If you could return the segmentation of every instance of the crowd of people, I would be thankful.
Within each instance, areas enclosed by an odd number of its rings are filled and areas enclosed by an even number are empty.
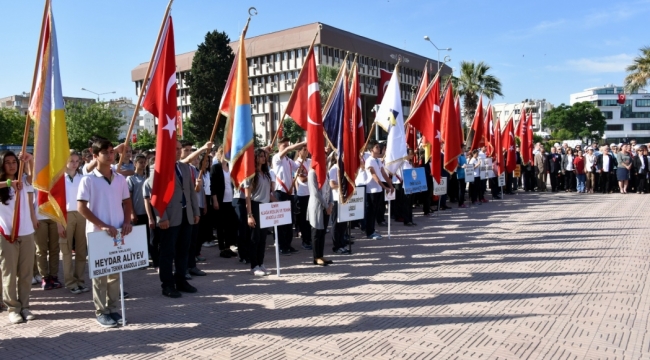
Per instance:
[[[283,256],[295,256],[299,248],[310,252],[314,265],[326,266],[334,262],[325,257],[326,236],[331,233],[333,255],[348,255],[354,239],[351,229],[360,229],[367,239],[382,240],[380,229],[392,220],[414,227],[414,208],[420,208],[424,217],[432,215],[434,211],[447,211],[454,202],[461,208],[488,203],[487,190],[494,200],[518,190],[589,193],[648,193],[648,146],[634,143],[569,147],[555,143],[547,153],[545,144],[535,144],[532,162],[524,165],[517,147],[518,172],[506,174],[505,186],[499,186],[496,177],[481,176],[489,157],[487,148],[467,150],[458,158],[458,168],[451,174],[442,168],[441,175],[448,180],[447,194],[434,198],[431,160],[424,149],[408,149],[408,155],[396,173],[390,173],[384,165],[385,145],[374,140],[369,141],[354,185],[365,194],[365,217],[359,221],[337,222],[337,210],[341,197],[336,152],[326,148],[328,166],[327,181],[320,187],[305,142],[293,144],[287,138],[279,139],[277,152],[268,147],[255,149],[255,173],[238,188],[233,188],[229,165],[222,148],[207,143],[197,149],[191,141],[177,142],[173,198],[162,212],[151,205],[156,153],[148,151],[135,153],[123,144],[114,147],[109,140],[97,136],[89,140],[89,147],[80,152],[71,151],[65,173],[67,228],[39,214],[36,208],[37,192],[32,188],[33,156],[6,151],[0,152],[0,230],[4,238],[0,242],[0,270],[2,274],[2,308],[7,310],[10,322],[17,323],[36,318],[29,305],[31,285],[38,285],[47,290],[63,288],[76,295],[92,290],[97,323],[103,327],[115,327],[123,322],[118,310],[119,299],[129,295],[120,291],[118,274],[97,277],[87,284],[87,233],[104,230],[111,236],[128,235],[134,226],[146,224],[150,266],[158,272],[163,296],[174,298],[199,291],[188,282],[194,277],[207,275],[198,265],[206,261],[203,249],[218,246],[220,258],[233,258],[249,266],[252,276],[265,276],[271,273],[264,263],[268,236],[272,229],[260,228],[260,204],[278,201],[291,201],[293,223],[277,227],[279,252]],[[408,195],[403,187],[404,171],[418,167],[425,167],[427,191]],[[21,204],[16,215],[16,241],[10,242],[14,217],[14,204],[18,198]],[[385,195],[395,192],[395,199],[388,214]],[[59,280],[59,259],[63,261],[63,281]],[[23,174],[18,174],[21,160],[25,165]],[[118,161],[124,150],[124,161]]]

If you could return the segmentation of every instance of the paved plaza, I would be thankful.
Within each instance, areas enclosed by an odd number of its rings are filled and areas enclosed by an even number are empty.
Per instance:
[[[217,247],[203,250],[209,261],[199,266],[209,274],[190,282],[200,290],[176,300],[162,297],[157,274],[151,269],[126,272],[123,280],[131,297],[126,300],[128,327],[104,330],[95,323],[91,293],[74,295],[63,288],[46,292],[34,286],[31,307],[39,319],[20,325],[9,325],[5,313],[0,314],[0,359],[128,358],[133,359],[598,359],[650,359],[648,276],[650,268],[649,195],[534,194],[521,193],[472,208],[447,210],[438,217],[422,218],[416,208],[415,229],[392,222],[393,237],[377,241],[362,239],[357,229],[353,255],[331,255],[331,233],[326,238],[326,255],[336,263],[326,268],[313,266],[310,252],[304,251],[281,259],[282,277],[254,278],[238,260],[219,258]],[[275,267],[274,249],[268,246],[265,265]],[[377,228],[385,235],[387,228]]]

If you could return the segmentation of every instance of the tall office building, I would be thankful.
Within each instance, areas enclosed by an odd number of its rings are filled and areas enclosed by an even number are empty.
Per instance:
[[[246,39],[246,49],[253,122],[255,131],[265,142],[270,141],[277,129],[281,115],[294,87],[308,49],[318,29],[322,27],[315,41],[315,49],[317,65],[339,67],[343,65],[344,57],[348,54],[347,64],[351,64],[355,55],[358,54],[363,112],[367,132],[374,119],[373,109],[378,92],[380,69],[393,70],[399,56],[403,59],[399,69],[404,113],[408,114],[414,89],[419,83],[426,61],[430,64],[429,74],[435,74],[439,64],[434,60],[321,23],[313,23],[306,25],[257,36]],[[194,52],[176,55],[178,109],[183,119],[191,121],[191,100],[186,80],[191,68]],[[140,91],[148,63],[143,63],[134,68],[131,73],[137,95]],[[441,63],[443,76],[451,74],[451,68]],[[237,50],[237,41],[230,44],[231,48]]]

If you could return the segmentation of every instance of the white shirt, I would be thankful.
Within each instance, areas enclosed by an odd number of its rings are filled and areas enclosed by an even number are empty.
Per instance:
[[[234,197],[232,184],[230,176],[230,172],[224,168],[223,167],[224,180],[225,190],[224,188],[223,202],[226,203],[230,203],[232,202]]]
[[[474,176],[475,178],[479,178],[480,176],[480,168],[479,164],[480,160],[478,158],[474,158],[474,157],[470,159],[469,164],[474,165]]]
[[[585,158],[585,162],[586,172],[592,172],[593,167],[595,164],[595,156],[593,155],[586,155]]]
[[[368,181],[367,172],[366,174],[365,168],[365,166],[363,171],[359,171],[355,180],[355,183],[357,186],[362,185],[366,185]],[[368,152],[364,152],[363,156],[363,160],[364,166],[366,161],[370,156],[370,153]]]
[[[296,181],[296,194],[299,196],[309,196],[309,190],[307,182],[302,182],[299,176]],[[297,160],[293,163],[296,169],[296,172],[301,172],[307,175],[309,170],[311,166],[311,159],[306,159],[301,168],[301,164],[303,164],[303,160]]]
[[[607,155],[603,154],[603,166],[602,170],[606,172],[609,172],[610,164],[610,159],[609,155]]]
[[[573,161],[574,157],[570,155],[566,155],[567,157],[567,163],[566,168],[565,170],[569,171],[573,171]]]
[[[83,177],[80,173],[76,173],[71,181],[68,174],[64,174],[65,179],[66,197],[66,209],[68,212],[73,211],[77,211],[77,199],[78,189],[80,184]]]
[[[394,183],[402,183],[404,178],[404,174],[403,176],[404,170],[414,169],[413,168],[413,167],[408,161],[404,161],[402,164],[401,168],[397,170],[397,172],[396,176],[393,177],[396,178],[396,182],[395,180]]]
[[[338,165],[334,164],[330,169],[328,175],[329,180],[335,182],[340,186],[338,179]],[[339,189],[336,189],[332,188],[332,191],[333,201],[339,202]]]
[[[211,196],[211,191],[210,186],[211,184],[210,179],[210,175],[208,172],[204,172],[203,175],[203,184],[204,192],[206,196]]]
[[[89,210],[100,220],[106,224],[114,227],[118,229],[122,227],[124,220],[124,214],[122,205],[123,201],[130,197],[127,183],[125,177],[112,171],[112,180],[109,182],[96,167],[88,176],[84,176],[81,181],[77,197],[77,201],[87,201]],[[86,221],[86,233],[102,231],[89,221]]]
[[[382,192],[383,190],[382,186],[375,181],[371,174],[370,169],[372,168],[380,181],[383,182],[385,181],[381,172],[383,165],[380,159],[370,156],[365,163],[366,175],[368,179],[366,186],[366,193],[375,193]]]
[[[644,169],[646,167],[645,164],[645,157],[643,155],[639,155],[641,156],[638,156],[640,160],[641,164],[640,170]]]
[[[291,160],[286,156],[280,158],[279,154],[275,154],[272,158],[273,169],[275,173],[275,177],[272,178],[272,181],[276,183],[272,190],[278,190],[283,192],[288,193],[291,188],[293,179],[293,167],[295,167],[293,160]]]
[[[28,194],[34,192],[33,186],[26,181],[27,176],[25,174],[22,181],[24,186],[20,193],[21,200],[20,203],[20,219],[19,228],[17,236],[25,236],[35,233],[31,218],[30,204],[29,201]],[[16,195],[14,189],[12,188],[9,190],[10,194],[10,198],[7,202],[7,205],[0,203],[0,228],[2,228],[5,234],[10,236],[13,228],[13,218]],[[0,238],[0,241],[5,241],[5,239]]]

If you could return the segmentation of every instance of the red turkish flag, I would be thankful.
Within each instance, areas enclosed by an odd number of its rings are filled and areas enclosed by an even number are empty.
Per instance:
[[[495,162],[497,169],[497,175],[502,174],[505,170],[505,164],[502,146],[502,139],[500,133],[500,122],[497,118],[496,125],[496,130],[493,130],[496,132],[494,148]]]
[[[432,117],[433,123],[431,141],[431,174],[434,180],[439,184],[441,183],[441,170],[442,166],[441,161],[442,161],[441,152],[441,120],[440,111],[435,111],[435,109],[432,113]],[[439,100],[437,93],[434,97],[436,101],[435,107],[440,108],[437,104]]]
[[[618,94],[618,96],[617,103],[622,105],[625,104],[626,100],[626,95],[624,94]]]
[[[522,114],[518,123],[515,131],[515,135],[520,138],[520,152],[522,159],[522,163],[526,164],[533,161],[532,152],[526,151],[531,147],[529,141],[528,133],[532,131],[529,130],[529,119],[531,119],[532,115],[526,117],[526,114]]]
[[[349,96],[349,103],[352,104],[350,111],[350,114],[353,124],[356,124],[354,147],[354,152],[356,155],[356,159],[357,169],[360,169],[364,164],[361,163],[360,156],[364,151],[363,147],[365,143],[365,134],[362,111],[361,93],[358,72],[358,67],[357,65],[352,83],[352,87]],[[357,173],[355,172],[355,178]]]
[[[175,186],[174,182],[176,157],[176,147],[177,143],[176,126],[177,104],[175,51],[172,19],[169,15],[163,31],[164,37],[160,44],[161,48],[152,65],[154,70],[143,103],[143,107],[158,119],[155,169],[151,197],[151,202],[154,208],[160,213],[164,212],[172,197]]]
[[[456,171],[458,164],[457,158],[462,154],[462,137],[461,128],[458,122],[458,120],[455,103],[453,96],[453,88],[451,82],[447,88],[442,106],[441,122],[444,145],[444,167],[451,175]]]
[[[533,153],[534,144],[533,135],[533,117],[532,112],[528,114],[527,121],[527,130],[526,135],[528,140],[527,141],[527,148],[525,151],[522,145],[521,150],[526,152],[531,163],[532,164],[534,160]]]
[[[492,156],[494,152],[498,148],[496,145],[495,133],[494,126],[493,109],[491,104],[489,102],[486,112],[485,119],[484,136],[485,146],[487,146],[487,150],[486,155],[488,156]]]
[[[429,86],[428,66],[425,63],[425,67],[422,76],[421,82],[415,97],[413,99],[411,105],[412,108],[423,98],[425,93]]]
[[[378,94],[376,104],[381,104],[384,95],[385,89],[388,85],[392,76],[392,72],[382,69],[380,69],[380,79],[378,89]]]
[[[311,167],[315,170],[320,189],[326,181],[326,162],[324,148],[324,140],[319,87],[317,70],[314,56],[313,47],[311,47],[305,59],[304,65],[286,109],[286,113],[302,128],[307,131],[307,149],[312,156]]]
[[[432,139],[435,138],[433,128],[434,117],[440,118],[440,108],[439,104],[440,100],[440,86],[439,77],[436,77],[433,82],[422,96],[422,100],[416,104],[409,117],[408,122],[412,126],[428,139]]]
[[[484,115],[482,103],[482,94],[479,98],[479,101],[475,113],[471,129],[474,132],[470,149],[473,150],[481,148],[485,145],[484,132],[484,126],[485,128],[484,119]]]
[[[501,141],[503,147],[507,154],[506,159],[506,165],[505,167],[506,171],[510,173],[514,171],[516,167],[516,146],[514,130],[514,126],[512,116],[506,126],[501,136],[502,140]]]

